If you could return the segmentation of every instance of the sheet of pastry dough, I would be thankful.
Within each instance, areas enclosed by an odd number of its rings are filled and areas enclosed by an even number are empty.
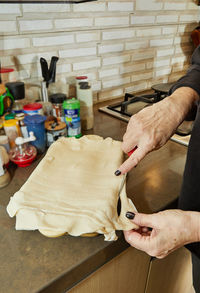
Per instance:
[[[112,140],[111,138],[104,139],[101,137],[93,135],[84,136],[79,139],[71,138],[61,138],[50,146],[45,156],[19,191],[14,194],[7,207],[7,212],[11,217],[16,216],[16,230],[44,230],[54,234],[61,234],[67,231],[70,235],[77,236],[87,233],[91,233],[95,232],[104,234],[106,240],[117,240],[115,230],[129,230],[136,227],[133,223],[124,216],[127,211],[135,211],[135,208],[131,201],[127,198],[125,185],[120,195],[121,201],[121,213],[119,217],[117,211],[118,195],[120,186],[123,176],[116,177],[114,173],[123,160],[123,153],[121,149],[121,142]]]

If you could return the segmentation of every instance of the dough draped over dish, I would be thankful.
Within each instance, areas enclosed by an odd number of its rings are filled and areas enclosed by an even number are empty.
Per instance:
[[[116,177],[114,173],[123,161],[123,153],[121,149],[121,142],[109,138],[103,139],[102,137],[94,135],[86,135],[79,139],[73,138],[61,138],[51,145],[45,156],[35,169],[24,185],[11,198],[7,207],[7,211],[10,217],[16,216],[16,230],[41,230],[49,231],[49,235],[61,235],[66,232],[73,236],[79,236],[86,233],[95,233],[104,234],[105,240],[109,241],[117,239],[115,230],[129,230],[138,227],[125,217],[125,212],[130,211],[134,212],[135,208],[131,200],[127,198],[125,184],[120,194],[121,206],[121,212],[119,216],[117,210],[119,191],[123,176]]]

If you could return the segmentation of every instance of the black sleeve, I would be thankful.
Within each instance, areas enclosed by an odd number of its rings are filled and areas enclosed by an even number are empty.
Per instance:
[[[191,65],[188,71],[185,76],[181,77],[172,87],[169,92],[169,94],[171,94],[177,89],[181,87],[189,87],[193,89],[200,95],[200,44],[195,50],[192,56],[191,63]]]
[[[191,61],[191,65],[188,70],[185,76],[181,77],[172,87],[169,92],[169,94],[171,94],[177,89],[181,87],[189,87],[195,90],[199,95],[200,97],[200,44],[195,50],[192,56]],[[194,120],[195,118],[197,109],[197,105],[193,105],[192,109],[190,111],[187,115],[185,119],[188,120]]]

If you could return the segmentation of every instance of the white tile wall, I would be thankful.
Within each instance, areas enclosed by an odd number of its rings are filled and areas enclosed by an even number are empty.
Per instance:
[[[96,102],[121,96],[125,91],[134,92],[150,88],[152,84],[176,80],[186,71],[193,48],[191,41],[190,34],[199,21],[200,9],[193,0],[181,0],[177,1],[165,0],[102,0],[93,2],[74,5],[64,4],[15,4],[9,5],[0,3],[0,59],[3,66],[12,66],[15,70],[15,76],[27,83],[33,82],[38,83],[41,78],[40,57],[46,58],[49,64],[52,55],[60,57],[57,63],[57,79],[61,78],[74,79],[75,75],[87,74],[91,82]]]

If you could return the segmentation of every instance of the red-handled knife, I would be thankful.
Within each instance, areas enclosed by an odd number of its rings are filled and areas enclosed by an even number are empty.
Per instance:
[[[128,152],[128,156],[130,157],[137,148],[137,145],[135,148]]]

